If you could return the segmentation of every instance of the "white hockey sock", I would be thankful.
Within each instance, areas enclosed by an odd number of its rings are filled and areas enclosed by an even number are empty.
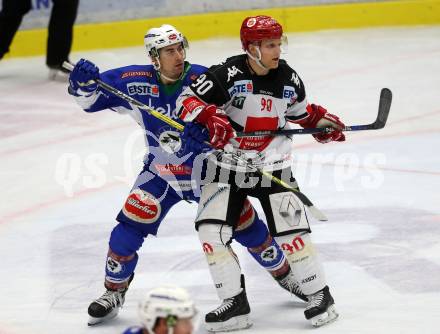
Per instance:
[[[325,287],[326,281],[324,271],[316,250],[311,240],[309,233],[297,233],[297,234],[275,237],[275,239],[281,247],[304,294],[308,295],[312,294]]]
[[[207,259],[212,279],[213,279],[219,297],[221,300],[232,297],[240,293],[241,291],[240,279],[241,271],[237,257],[229,245],[232,235],[232,227],[224,225],[214,224],[201,224],[198,231],[200,240]]]

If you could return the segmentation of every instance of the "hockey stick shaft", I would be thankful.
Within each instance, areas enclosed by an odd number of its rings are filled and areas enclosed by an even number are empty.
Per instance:
[[[237,156],[234,157],[241,161],[247,166],[262,176],[283,187],[287,190],[293,192],[298,198],[310,211],[315,218],[321,221],[328,221],[327,217],[317,208],[313,204],[308,198],[307,196],[300,191],[294,188],[282,180],[263,170],[251,165],[245,160]],[[137,100],[131,97],[99,79],[95,80],[100,87],[126,101],[150,113],[153,117],[158,118],[179,131],[183,131],[184,127],[183,125],[179,123]],[[71,72],[75,66],[68,62],[64,62],[63,67]]]
[[[385,125],[387,120],[391,105],[392,99],[392,92],[387,88],[383,88],[381,91],[379,102],[378,114],[375,122],[369,124],[359,125],[355,125],[347,126],[341,131],[354,131],[375,130],[382,129]],[[288,135],[316,134],[319,133],[329,133],[335,130],[329,127],[325,128],[316,128],[296,129],[292,129],[269,131],[263,131],[243,132],[237,133],[237,137],[271,136]]]
[[[180,131],[183,131],[184,125],[181,124],[150,107],[122,92],[110,85],[106,83],[99,79],[96,80],[98,85],[107,91],[132,104],[140,108],[145,110],[155,117],[163,121],[167,124],[171,126]],[[74,65],[68,62],[64,62],[63,65],[64,68],[72,72]]]

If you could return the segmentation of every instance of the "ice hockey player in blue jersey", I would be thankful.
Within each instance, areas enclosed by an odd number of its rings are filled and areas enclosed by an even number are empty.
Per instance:
[[[82,59],[77,63],[69,78],[70,85],[68,91],[85,111],[91,113],[107,109],[132,116],[144,130],[146,143],[148,150],[144,160],[144,166],[116,219],[118,223],[111,232],[105,270],[105,293],[90,304],[88,309],[90,326],[116,316],[124,301],[126,292],[134,274],[138,259],[137,253],[147,236],[156,234],[161,223],[171,207],[183,200],[199,201],[199,187],[194,176],[193,163],[208,147],[203,142],[208,138],[199,125],[188,124],[183,134],[147,112],[100,88],[96,82],[98,78],[112,86],[171,118],[181,122],[174,113],[176,98],[200,74],[206,70],[204,66],[187,63],[185,59],[188,44],[186,38],[171,25],[149,29],[144,39],[147,52],[153,65],[133,65],[114,69],[101,73],[92,62]],[[259,218],[251,203],[246,199],[239,221],[235,224],[234,235],[224,237],[233,238],[248,249],[249,253],[268,271],[283,288],[305,300],[305,296],[301,292],[282,251],[269,234],[266,226]],[[205,253],[209,253],[210,244],[202,244]]]
[[[197,313],[196,308],[187,291],[181,288],[172,286],[165,286],[156,288],[148,292],[144,299],[140,301],[138,310],[140,322],[143,326],[137,326],[131,327],[124,331],[123,334],[191,334],[195,331],[194,324],[194,319]]]

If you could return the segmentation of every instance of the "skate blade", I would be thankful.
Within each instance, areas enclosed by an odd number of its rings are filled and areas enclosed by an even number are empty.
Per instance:
[[[334,305],[332,305],[328,307],[327,311],[321,314],[310,319],[312,326],[316,327],[320,327],[324,325],[328,324],[334,321],[338,318],[339,314],[338,314]]]
[[[108,320],[113,318],[116,317],[119,311],[119,308],[116,308],[109,313],[109,314],[104,317],[97,318],[89,315],[88,326],[93,326]]]
[[[222,332],[229,332],[244,329],[246,329],[252,326],[252,323],[249,318],[249,315],[244,315],[240,316],[234,317],[224,322],[210,323],[205,323],[205,328],[206,326],[207,331],[215,333]]]

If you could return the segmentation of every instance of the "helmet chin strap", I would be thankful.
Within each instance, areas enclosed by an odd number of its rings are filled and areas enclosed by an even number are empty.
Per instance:
[[[163,78],[173,83],[176,82],[182,78],[182,74],[181,76],[178,77],[180,78],[174,79],[170,78],[163,74],[162,72],[158,71],[159,74],[161,78]]]
[[[177,81],[182,79],[185,71],[182,71],[181,75],[176,79],[169,78],[169,77],[164,74],[160,71],[161,66],[160,63],[158,56],[152,63],[154,68],[158,73],[161,79],[162,78],[163,78],[173,83]]]
[[[261,54],[260,50],[258,46],[255,46],[255,48],[257,52],[258,57],[253,56],[249,51],[250,50],[246,50],[246,54],[253,60],[255,61],[257,65],[261,67],[261,68],[265,70],[269,70],[261,61]]]

